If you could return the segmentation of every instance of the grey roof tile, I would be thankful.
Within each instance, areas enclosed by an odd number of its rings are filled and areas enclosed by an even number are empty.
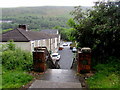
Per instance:
[[[31,31],[29,30],[27,31],[20,28],[19,28],[12,30],[2,34],[2,37],[0,37],[1,38],[3,39],[0,39],[0,42],[2,40],[4,42],[11,40],[15,41],[16,42],[28,42],[32,40],[35,40],[46,39],[58,37],[58,35],[54,35],[43,32]]]
[[[39,31],[42,32],[50,34],[57,34],[57,31],[59,30],[55,29],[47,29]]]

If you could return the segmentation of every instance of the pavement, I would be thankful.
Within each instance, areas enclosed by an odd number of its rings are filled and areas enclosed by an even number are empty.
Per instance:
[[[82,88],[81,83],[79,81],[78,77],[77,77],[75,72],[72,70],[57,69],[48,69],[42,77],[41,75],[41,78],[33,82],[29,88]]]

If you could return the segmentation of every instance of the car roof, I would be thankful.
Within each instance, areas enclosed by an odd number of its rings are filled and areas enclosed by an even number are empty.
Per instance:
[[[64,43],[62,44],[66,44],[68,43]]]
[[[54,53],[51,55],[58,55],[58,53]]]

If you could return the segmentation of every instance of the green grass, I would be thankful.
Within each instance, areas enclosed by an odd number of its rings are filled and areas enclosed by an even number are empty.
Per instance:
[[[87,80],[88,84],[89,84],[90,88],[120,88],[120,86],[119,83],[120,85],[119,80],[119,76],[113,73],[113,74],[107,76],[99,73],[95,75]]]
[[[0,90],[2,87],[2,75],[0,75]]]
[[[28,74],[24,71],[15,70],[11,71],[13,70],[5,70],[3,71],[2,80],[2,88],[19,88],[31,81],[33,78],[32,76]]]
[[[93,76],[87,79],[87,82],[90,88],[120,88],[120,78],[119,80],[120,76],[117,66],[116,68],[114,63],[112,64],[99,64],[95,67],[97,70],[96,74]]]
[[[2,33],[4,33],[8,31],[12,30],[14,29],[10,28],[8,29],[2,30]]]
[[[10,43],[7,46],[6,44],[7,49],[5,51],[3,48],[2,53],[1,55],[0,53],[0,58],[1,56],[2,58],[2,66],[0,63],[0,72],[2,69],[2,74],[0,74],[1,77],[2,75],[2,79],[0,83],[1,84],[2,82],[2,86],[0,85],[0,88],[19,88],[28,83],[33,79],[33,76],[30,75],[26,72],[29,71],[30,71],[32,67],[33,61],[32,63],[33,59],[32,61],[32,54],[31,56],[30,52],[27,52],[17,48],[15,48],[14,44]],[[0,59],[1,61],[1,58]]]

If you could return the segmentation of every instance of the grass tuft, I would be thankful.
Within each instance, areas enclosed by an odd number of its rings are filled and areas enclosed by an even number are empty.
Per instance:
[[[21,71],[14,70],[12,71],[7,70],[3,72],[2,83],[2,88],[20,88],[21,86],[26,84],[33,79],[33,77],[25,72]]]
[[[97,71],[95,75],[87,79],[87,82],[90,88],[120,88],[120,79],[119,81],[120,75],[120,71],[118,70],[119,66],[119,63],[113,62],[112,63],[104,64],[99,64],[95,66],[95,68]]]

